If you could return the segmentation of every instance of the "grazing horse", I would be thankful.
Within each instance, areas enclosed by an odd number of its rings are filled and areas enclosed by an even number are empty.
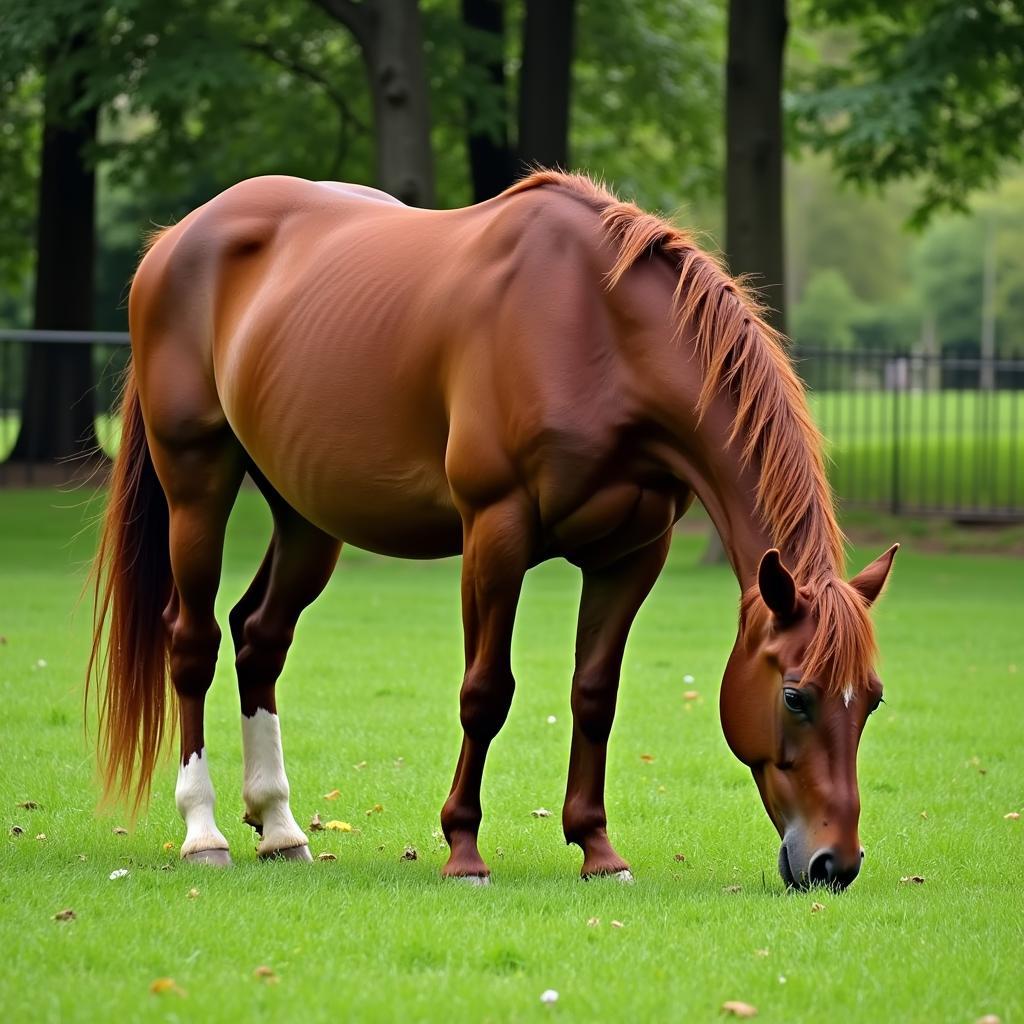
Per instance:
[[[462,747],[441,822],[451,851],[443,874],[484,882],[490,873],[478,850],[481,779],[488,747],[506,719],[514,691],[509,642],[525,572],[557,555],[580,567],[583,580],[571,701],[573,724],[563,822],[565,838],[583,851],[582,875],[630,875],[607,835],[603,782],[623,651],[633,619],[665,564],[673,526],[696,496],[709,511],[742,589],[738,633],[721,688],[721,721],[731,750],[751,769],[766,809],[782,840],[779,867],[786,884],[846,886],[861,868],[856,752],[865,721],[882,698],[868,609],[888,578],[895,546],[848,583],[817,431],[782,345],[750,295],[686,234],[578,176],[538,171],[485,204],[449,211],[414,210],[375,190],[275,176],[241,182],[156,236],[137,270],[129,302],[133,358],[123,399],[123,437],[96,564],[96,619],[90,674],[101,688],[99,753],[108,792],[142,805],[169,717],[167,675],[176,695],[181,744],[176,800],[188,831],[180,854],[190,861],[229,864],[228,844],[216,825],[202,721],[221,634],[213,611],[229,512],[247,473],[273,510],[273,539],[252,584],[229,615],[241,705],[246,819],[261,832],[259,856],[310,860],[308,840],[291,813],[274,690],[299,616],[329,582],[343,542],[406,559],[461,555],[465,669],[461,692]]]

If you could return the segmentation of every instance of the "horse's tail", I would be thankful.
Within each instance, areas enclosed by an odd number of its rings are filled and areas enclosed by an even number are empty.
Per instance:
[[[168,635],[162,616],[172,591],[167,503],[152,463],[133,368],[128,368],[121,406],[121,439],[97,553],[89,579],[94,595],[93,638],[86,679],[86,702],[92,685],[96,688],[99,723],[97,755],[104,785],[104,799],[124,799],[135,814],[147,798],[154,769],[165,735],[174,728],[168,724]]]

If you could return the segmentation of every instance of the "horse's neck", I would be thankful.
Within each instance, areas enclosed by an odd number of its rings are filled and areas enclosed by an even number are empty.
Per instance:
[[[723,547],[743,591],[755,583],[760,560],[766,551],[777,546],[768,526],[757,507],[756,496],[762,468],[756,457],[744,466],[739,450],[744,439],[738,438],[733,444],[729,443],[733,414],[732,402],[724,397],[715,401],[700,422],[680,444],[685,465],[684,476],[707,511],[721,539]],[[782,550],[783,563],[794,566],[801,562],[801,551]]]

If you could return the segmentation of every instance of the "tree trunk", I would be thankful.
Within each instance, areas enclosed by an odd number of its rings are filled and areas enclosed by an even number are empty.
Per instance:
[[[508,109],[504,61],[505,39],[505,19],[504,0],[462,0],[462,16],[464,24],[471,32],[465,46],[464,58],[467,68],[479,69],[473,80],[486,81],[493,94],[486,104],[480,104],[477,92],[470,91],[466,101],[467,129],[467,144],[475,202],[482,202],[498,194],[510,185],[513,179],[513,161],[508,138]],[[495,111],[489,122],[485,116],[485,110]]]
[[[788,26],[785,0],[730,0],[726,86],[726,125],[727,147],[726,186],[726,249],[731,271],[735,274],[749,274],[772,310],[768,321],[785,333],[783,193],[783,129],[781,96],[785,40]]]
[[[85,84],[82,74],[68,78],[52,73],[47,75],[44,102],[44,118],[36,238],[36,267],[33,326],[42,330],[89,330],[93,327],[95,240],[95,173],[86,151],[96,138],[98,110],[94,107],[72,113],[75,104],[81,99]],[[54,461],[96,450],[94,419],[91,345],[37,343],[29,347],[20,433],[11,456],[13,461]],[[83,49],[87,41],[78,36],[61,56],[52,60],[51,68]]]
[[[421,16],[417,0],[313,0],[327,13],[350,30],[360,47],[367,72],[374,108],[377,186],[410,205],[428,207],[435,204],[435,181],[430,135],[431,128],[428,78],[424,53]]]
[[[524,167],[535,165],[569,167],[569,126],[575,7],[575,0],[527,0],[524,23],[522,64],[519,87],[518,157]]]

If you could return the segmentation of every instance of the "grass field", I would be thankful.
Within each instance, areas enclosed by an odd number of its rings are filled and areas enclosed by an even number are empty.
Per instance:
[[[332,585],[303,621],[279,694],[295,813],[350,821],[360,832],[313,834],[313,853],[334,852],[338,860],[305,865],[256,863],[252,833],[240,822],[240,737],[230,662],[224,657],[208,706],[207,737],[221,826],[231,843],[237,866],[223,873],[182,865],[163,844],[181,842],[170,762],[159,773],[149,811],[126,836],[113,833],[124,817],[97,815],[91,753],[82,738],[80,704],[89,612],[73,609],[92,539],[74,495],[0,491],[0,786],[4,826],[0,844],[0,1001],[6,1020],[111,1020],[715,1021],[724,1000],[751,1002],[765,1022],[834,1021],[971,1022],[990,1012],[1007,1024],[1024,1021],[1024,822],[1003,817],[1024,810],[1022,562],[901,552],[894,581],[877,615],[887,702],[868,726],[861,752],[862,830],[867,858],[861,877],[847,893],[785,893],[775,871],[777,842],[749,777],[724,746],[717,717],[716,687],[734,635],[735,583],[725,569],[694,566],[701,538],[684,534],[630,641],[609,770],[610,829],[638,878],[633,887],[578,880],[579,854],[561,843],[558,813],[569,749],[568,692],[577,579],[563,564],[543,566],[529,576],[516,633],[517,699],[488,764],[482,849],[495,874],[490,889],[467,889],[437,877],[444,855],[436,830],[459,742],[457,703],[461,652],[456,561],[410,564],[347,551]],[[220,605],[225,609],[245,586],[262,552],[268,526],[254,493],[245,492],[233,524]],[[150,994],[158,978],[172,978],[175,988]],[[539,1001],[549,987],[561,996],[554,1006]],[[53,920],[66,907],[77,919]],[[878,552],[856,551],[859,564]]]

